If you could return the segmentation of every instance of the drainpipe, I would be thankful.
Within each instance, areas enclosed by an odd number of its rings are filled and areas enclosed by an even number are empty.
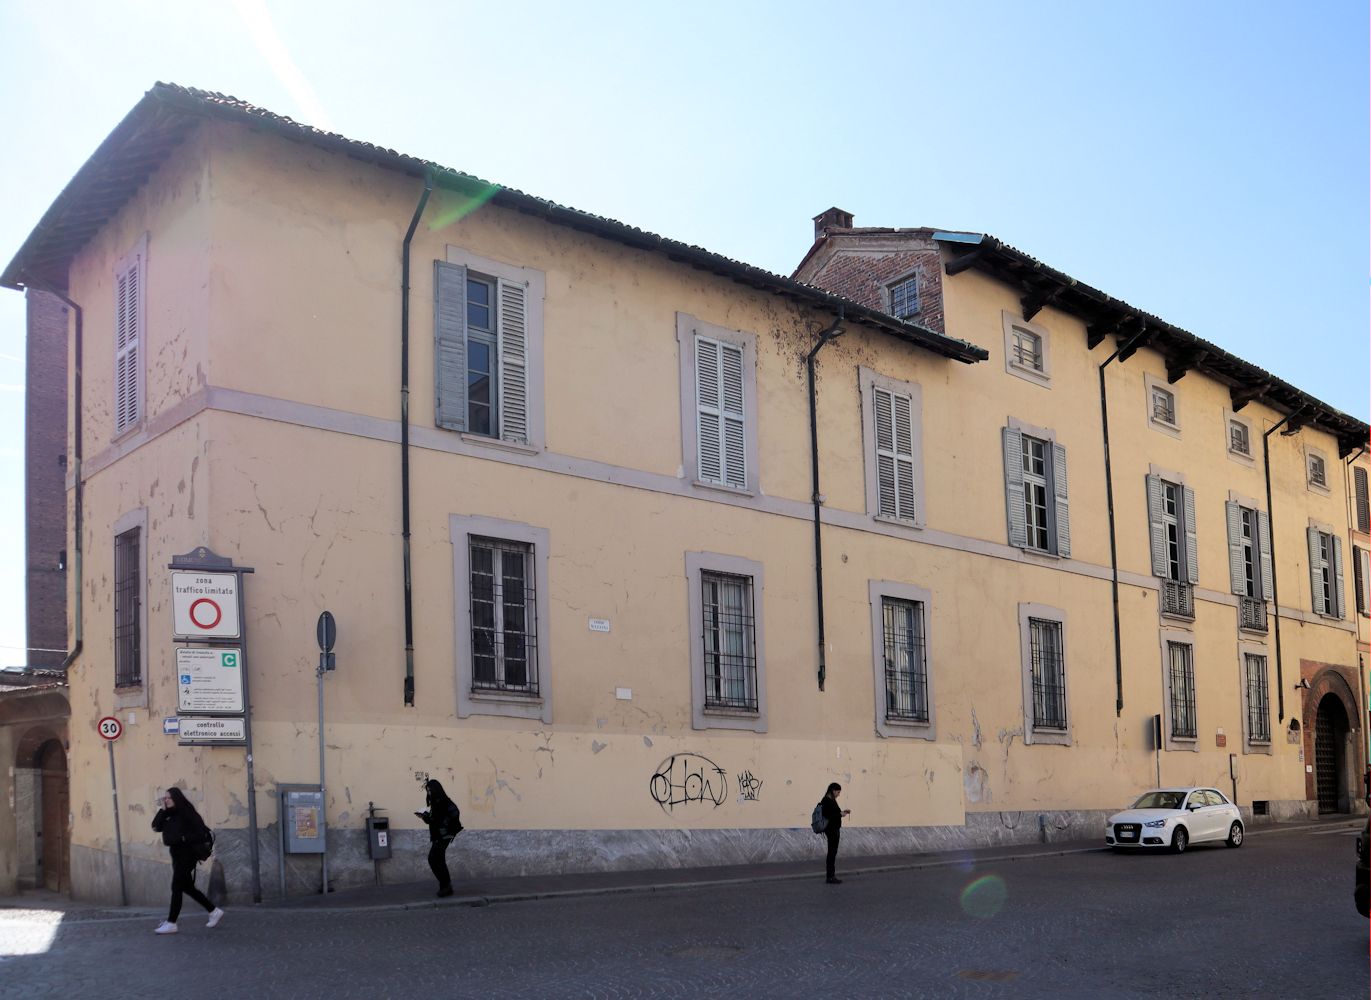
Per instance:
[[[405,675],[403,692],[404,706],[414,707],[414,664],[410,505],[409,436],[409,326],[410,248],[412,239],[433,187],[432,172],[426,169],[424,176],[424,187],[404,238],[402,247],[401,328],[401,480],[402,524],[403,589],[405,644]]]
[[[1278,721],[1283,723],[1285,715],[1284,707],[1283,660],[1281,641],[1281,619],[1278,589],[1279,574],[1277,567],[1275,548],[1276,531],[1272,497],[1269,450],[1269,436],[1287,423],[1291,423],[1291,427],[1283,432],[1283,436],[1290,436],[1299,432],[1300,424],[1290,422],[1305,411],[1306,406],[1302,406],[1264,432],[1263,437],[1263,456],[1268,519],[1270,524],[1273,604],[1275,624],[1276,665],[1278,698]]]
[[[80,305],[58,290],[40,283],[31,281],[25,276],[26,287],[51,294],[71,309],[74,315],[73,407],[73,458],[72,467],[74,487],[73,511],[74,531],[74,554],[72,562],[74,574],[74,600],[73,604],[74,644],[61,663],[60,670],[67,671],[83,650],[83,610],[82,597],[83,575],[83,436],[82,423],[83,401],[83,311]]]
[[[1117,359],[1122,363],[1132,356],[1149,335],[1145,322],[1136,333],[1118,346],[1115,350],[1098,368],[1105,464],[1108,520],[1112,574],[1111,578],[1116,688],[1116,718],[1121,717],[1123,705],[1122,669],[1119,587],[1119,566],[1117,553],[1116,524],[1112,484],[1112,470],[1105,369],[1109,364]]]
[[[826,676],[826,647],[821,536],[821,510],[823,498],[820,492],[818,439],[815,375],[815,358],[824,345],[842,333],[843,311],[840,306],[837,317],[829,327],[819,334],[819,339],[807,356],[809,419],[810,423],[814,550],[817,612],[817,628],[818,658],[817,677],[819,690],[824,692]]]

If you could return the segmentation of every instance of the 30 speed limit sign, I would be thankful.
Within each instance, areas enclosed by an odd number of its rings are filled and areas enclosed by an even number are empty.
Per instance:
[[[101,737],[106,740],[112,742],[118,739],[122,734],[123,726],[116,717],[110,716],[105,716],[100,719],[97,724],[97,729]]]

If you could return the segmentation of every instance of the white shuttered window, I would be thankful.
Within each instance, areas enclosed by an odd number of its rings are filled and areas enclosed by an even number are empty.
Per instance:
[[[878,516],[914,521],[916,517],[912,401],[909,396],[874,387],[872,394],[873,399],[878,490]]]
[[[116,437],[140,422],[142,403],[142,346],[144,338],[143,295],[145,254],[140,248],[122,263],[115,276],[115,348],[114,371],[115,398],[114,403]]]
[[[695,339],[698,450],[698,474],[700,480],[741,489],[747,486],[743,354],[741,347],[698,335]]]
[[[1071,556],[1071,542],[1066,448],[1050,439],[1051,432],[1039,430],[1034,434],[1012,425],[1002,429],[1008,535],[1009,545],[1064,557]]]

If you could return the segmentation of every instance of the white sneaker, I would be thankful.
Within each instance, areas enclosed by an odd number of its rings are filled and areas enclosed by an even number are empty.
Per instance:
[[[216,927],[225,914],[225,911],[221,908],[216,907],[208,916],[206,927],[211,928]]]
[[[165,921],[155,928],[154,933],[159,935],[174,934],[178,932],[177,924],[173,922]]]

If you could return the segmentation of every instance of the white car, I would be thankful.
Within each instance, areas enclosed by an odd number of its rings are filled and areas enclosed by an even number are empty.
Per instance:
[[[1243,844],[1244,826],[1240,812],[1221,792],[1212,788],[1172,788],[1150,790],[1141,795],[1129,809],[1111,816],[1106,823],[1105,844],[1116,850],[1135,848],[1168,848],[1177,853],[1183,852],[1190,844],[1221,841],[1234,848]]]

